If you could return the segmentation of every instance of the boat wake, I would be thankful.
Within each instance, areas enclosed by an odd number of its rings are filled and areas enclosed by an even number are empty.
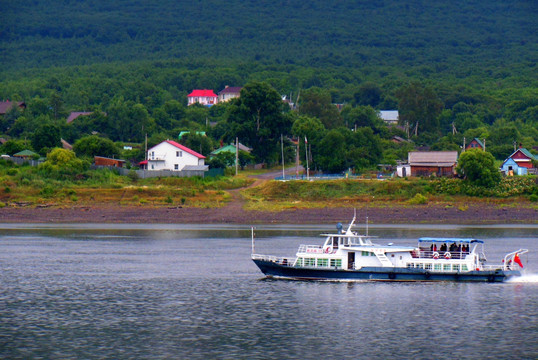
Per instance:
[[[524,274],[524,275],[510,279],[506,282],[513,283],[538,283],[538,274]]]

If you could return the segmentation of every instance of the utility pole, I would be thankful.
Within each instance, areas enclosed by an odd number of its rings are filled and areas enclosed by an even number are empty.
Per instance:
[[[483,146],[484,144],[483,149],[485,153],[486,150],[486,140],[484,137],[483,142]]]
[[[305,150],[306,164],[307,166],[306,170],[307,176],[307,180],[309,180],[309,172],[308,155],[308,145],[307,138],[305,135]]]
[[[235,174],[237,177],[238,173],[238,148],[239,150],[238,143],[239,145],[238,141],[238,137],[236,137],[236,152],[235,156],[236,154],[235,161]]]
[[[284,157],[284,153],[283,138],[283,134],[281,134],[281,144],[282,162],[282,172],[283,180],[285,180],[285,172]]]

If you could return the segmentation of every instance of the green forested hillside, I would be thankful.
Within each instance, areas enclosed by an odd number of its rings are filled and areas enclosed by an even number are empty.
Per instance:
[[[92,133],[120,142],[141,143],[147,132],[151,144],[166,138],[176,138],[180,130],[205,130],[212,142],[203,146],[200,139],[188,139],[189,144],[208,151],[240,134],[251,135],[242,141],[257,150],[258,160],[275,161],[279,153],[276,143],[281,134],[311,138],[313,165],[322,170],[338,171],[350,167],[362,168],[406,158],[407,151],[413,147],[425,145],[437,150],[459,149],[465,139],[487,139],[488,148],[497,159],[504,159],[518,142],[531,149],[538,141],[538,79],[536,65],[538,50],[538,4],[534,1],[422,0],[328,1],[163,0],[156,2],[141,0],[0,0],[0,99],[24,100],[28,107],[24,112],[12,111],[0,118],[0,136],[12,139],[10,150],[22,148],[21,139],[35,139],[37,135],[54,132],[59,138],[47,144],[36,140],[34,150],[44,153],[58,143],[60,136],[72,143]],[[240,102],[206,108],[186,106],[186,95],[194,88],[221,90],[225,86],[243,86],[250,83],[253,94],[268,88],[265,83],[278,92],[299,100],[299,110],[268,116],[279,121],[279,129],[261,129],[269,133],[252,135],[246,124],[252,109]],[[399,108],[402,119],[417,129],[413,144],[395,145],[390,140],[393,135],[406,136],[401,130],[385,128],[376,118],[374,110]],[[96,111],[67,125],[65,119],[70,111]],[[335,145],[343,161],[333,163]],[[333,103],[346,104],[339,113]],[[124,155],[140,159],[140,153]]]
[[[471,0],[409,0],[405,1],[385,0],[374,1],[368,0],[334,2],[317,0],[306,1],[290,0],[258,1],[232,0],[164,0],[152,2],[141,0],[2,0],[1,49],[3,69],[91,64],[96,62],[169,59],[215,59],[251,61],[318,66],[332,65],[346,68],[368,66],[397,66],[401,68],[425,66],[424,72],[449,72],[458,76],[465,76],[475,68],[503,66],[509,74],[513,65],[536,61],[537,42],[536,31],[537,6],[535,1]]]

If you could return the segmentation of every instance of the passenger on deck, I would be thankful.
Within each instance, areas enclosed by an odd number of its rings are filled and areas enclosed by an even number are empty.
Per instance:
[[[440,251],[445,252],[446,252],[447,248],[447,247],[446,243],[443,243],[440,248]]]

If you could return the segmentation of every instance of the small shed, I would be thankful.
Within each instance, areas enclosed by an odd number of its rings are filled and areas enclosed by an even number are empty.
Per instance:
[[[105,166],[123,168],[125,163],[125,160],[111,158],[96,156],[94,156],[94,162],[96,166]]]
[[[514,159],[510,158],[506,159],[501,166],[501,172],[508,176],[519,175],[526,175],[527,173],[527,168],[525,167],[519,166]]]

